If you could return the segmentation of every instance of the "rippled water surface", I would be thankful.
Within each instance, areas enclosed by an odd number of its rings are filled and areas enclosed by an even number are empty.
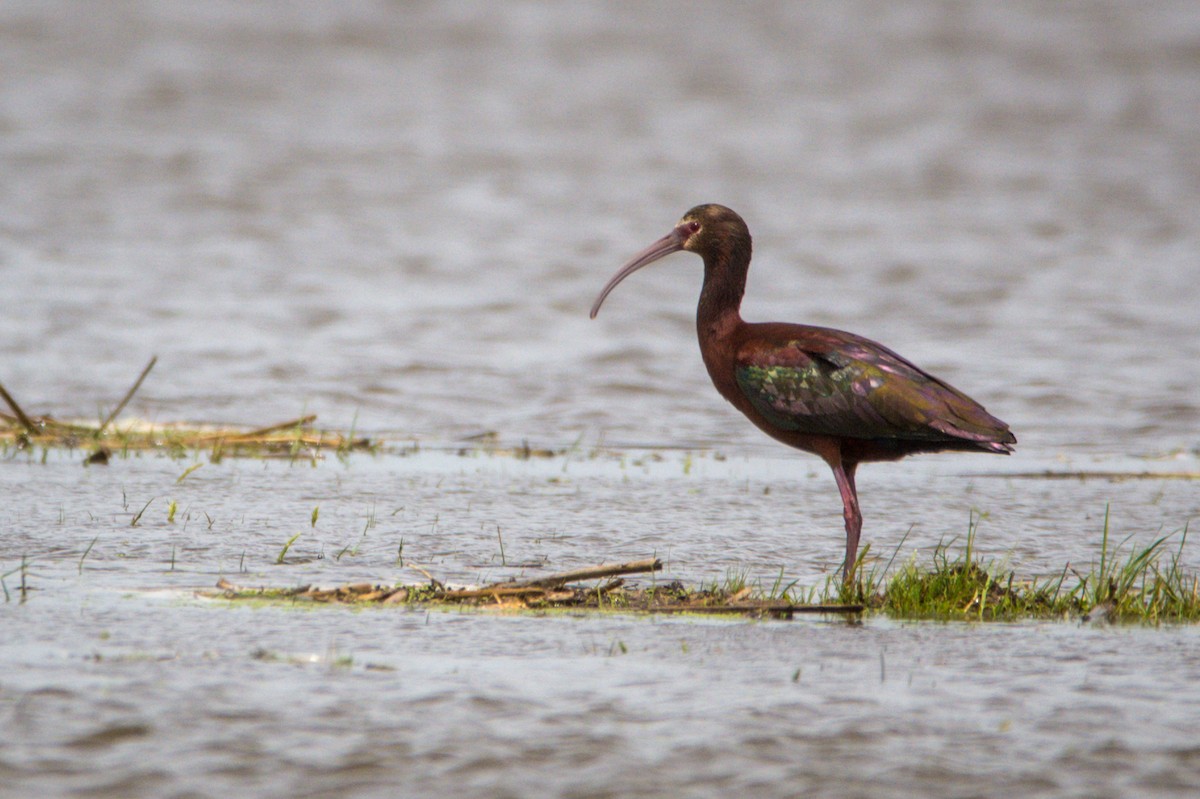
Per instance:
[[[307,414],[387,443],[382,455],[302,463],[222,460],[176,480],[196,459],[116,458],[108,468],[80,468],[81,453],[8,453],[1,465],[0,795],[177,796],[255,795],[710,796],[1186,796],[1200,790],[1200,641],[1195,630],[1041,625],[763,623],[224,607],[191,596],[221,576],[252,584],[416,580],[399,556],[460,583],[658,554],[671,577],[693,583],[739,573],[818,586],[840,561],[840,504],[824,464],[769,442],[716,396],[698,358],[692,322],[700,262],[681,253],[621,284],[595,322],[586,313],[598,289],[627,257],[668,230],[688,206],[712,200],[738,209],[756,236],[745,316],[833,325],[882,341],[986,403],[1021,439],[1015,457],[933,456],[861,470],[865,536],[879,554],[920,555],[983,512],[978,546],[1028,576],[1094,560],[1108,508],[1113,539],[1146,542],[1197,521],[1200,495],[1195,479],[1030,479],[1041,472],[1200,473],[1200,11],[1194,3],[717,3],[463,4],[356,2],[59,5],[11,0],[0,7],[0,381],[30,413],[89,418],[112,408],[152,353],[160,360],[123,417],[263,425]],[[469,436],[567,451],[527,461],[474,451]],[[273,565],[282,545],[299,532],[285,565]]]

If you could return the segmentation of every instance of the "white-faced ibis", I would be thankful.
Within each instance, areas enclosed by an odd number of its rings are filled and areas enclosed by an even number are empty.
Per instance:
[[[751,235],[740,215],[722,205],[706,204],[689,210],[673,230],[626,263],[601,291],[590,312],[593,319],[614,287],[635,271],[671,253],[686,249],[703,257],[704,275],[696,321],[702,358],[718,392],[767,434],[786,444],[822,457],[832,470],[843,501],[846,538],[843,578],[851,581],[856,562],[861,520],[855,481],[856,467],[863,462],[896,460],[915,453],[958,450],[1008,454],[1017,440],[1005,423],[987,413],[977,402],[878,343],[841,330],[786,323],[745,323],[739,313],[751,258]]]

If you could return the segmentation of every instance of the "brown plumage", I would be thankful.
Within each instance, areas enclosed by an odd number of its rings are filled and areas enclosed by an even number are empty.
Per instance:
[[[739,313],[751,256],[751,236],[741,216],[724,206],[709,204],[690,209],[671,232],[631,259],[603,288],[590,313],[594,319],[608,293],[629,274],[673,252],[686,249],[703,257],[704,279],[697,311],[697,331],[703,360],[717,391],[762,430],[783,443],[822,457],[832,470],[843,500],[846,542],[843,576],[848,582],[853,576],[861,525],[854,471],[861,462],[896,460],[915,453],[954,450],[1008,454],[1017,440],[1005,423],[987,413],[979,403],[880,344],[854,334],[829,328],[783,323],[747,324]]]

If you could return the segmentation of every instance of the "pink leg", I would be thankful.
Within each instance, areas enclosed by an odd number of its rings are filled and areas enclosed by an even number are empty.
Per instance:
[[[844,518],[846,534],[846,551],[843,569],[843,579],[846,583],[851,581],[856,560],[862,520],[857,497],[855,482],[856,463],[845,464],[839,459],[836,463],[831,464],[844,506]]]

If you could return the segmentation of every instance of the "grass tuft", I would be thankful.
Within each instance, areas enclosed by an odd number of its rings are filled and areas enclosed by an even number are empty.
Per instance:
[[[297,539],[302,535],[302,532],[298,532],[289,538],[285,543],[278,554],[275,563],[278,564],[283,564],[286,556],[288,552]]]
[[[1182,566],[1187,526],[1178,535],[1178,547],[1167,547],[1175,534],[1160,537],[1146,545],[1129,547],[1129,539],[1111,544],[1107,514],[1095,565],[1083,574],[1069,564],[1048,578],[1020,579],[1006,558],[981,557],[976,546],[979,523],[986,517],[972,512],[965,538],[939,542],[926,563],[915,556],[897,566],[897,553],[904,541],[882,567],[868,566],[869,547],[864,547],[855,571],[859,576],[850,586],[832,574],[820,588],[804,588],[785,580],[784,571],[766,585],[741,568],[731,568],[720,578],[690,588],[677,581],[663,584],[652,580],[661,563],[657,560],[625,564],[611,564],[522,583],[495,583],[481,588],[449,589],[418,565],[409,565],[429,578],[429,585],[385,586],[358,584],[326,589],[305,586],[294,589],[240,589],[222,580],[213,596],[242,599],[413,605],[456,605],[537,610],[553,608],[656,613],[735,613],[757,617],[790,618],[796,613],[843,614],[883,614],[893,618],[972,621],[1010,621],[1034,619],[1070,619],[1157,624],[1200,621],[1200,577]],[[622,574],[650,571],[650,586],[626,585]],[[299,534],[287,541],[276,562],[281,563]],[[606,577],[608,581],[585,585],[566,584]],[[396,557],[403,557],[403,540]]]
[[[1187,526],[1179,533],[1179,547],[1169,551],[1167,545],[1174,534],[1161,537],[1146,545],[1123,552],[1131,539],[1112,545],[1107,509],[1097,564],[1088,572],[1079,572],[1068,564],[1060,573],[1045,579],[1019,579],[1005,560],[980,558],[974,546],[980,518],[972,512],[965,543],[956,549],[956,539],[937,544],[928,563],[919,563],[915,557],[891,572],[895,554],[883,570],[871,570],[848,587],[828,580],[823,597],[826,601],[859,602],[895,618],[988,621],[1006,621],[1043,618],[1069,618],[1150,623],[1200,621],[1200,577],[1183,569],[1183,552],[1187,537]]]

